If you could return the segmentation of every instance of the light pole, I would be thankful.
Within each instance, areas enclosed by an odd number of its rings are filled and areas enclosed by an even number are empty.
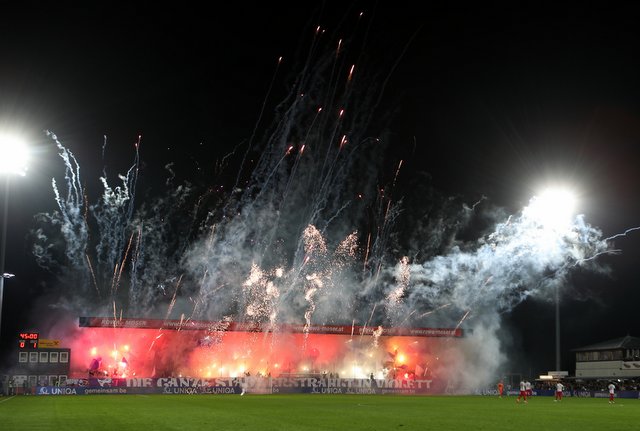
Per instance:
[[[7,227],[8,205],[9,177],[7,176],[3,182],[3,202],[1,239],[0,242],[0,343],[2,339],[1,325],[2,321],[3,296],[5,273],[5,261],[6,243]]]
[[[15,174],[25,176],[28,157],[28,153],[24,142],[18,136],[7,134],[0,134],[0,178],[3,177],[3,184],[2,223],[0,243],[0,344],[1,346],[2,334],[1,328],[2,324],[3,294],[5,278],[10,278],[14,275],[5,272],[5,261],[7,237],[9,190],[10,177]]]
[[[571,231],[574,221],[574,215],[576,198],[573,192],[565,188],[559,188],[548,188],[533,199],[531,205],[528,209],[529,216],[534,218],[542,226],[551,247],[557,242],[559,237],[566,235]],[[560,315],[560,286],[556,280],[554,288],[555,304],[555,371],[560,371],[561,367]]]
[[[5,263],[6,242],[7,226],[8,204],[9,177],[7,176],[3,182],[4,186],[3,188],[2,223],[0,250],[0,342],[1,344],[2,336],[1,328],[2,320],[3,296],[5,273],[4,269]]]
[[[560,307],[559,303],[560,299],[559,292],[559,287],[556,282],[555,289],[555,350],[556,354],[555,357],[555,370],[560,372],[561,368],[560,339]]]

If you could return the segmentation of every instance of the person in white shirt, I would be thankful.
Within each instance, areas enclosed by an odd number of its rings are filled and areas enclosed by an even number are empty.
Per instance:
[[[612,383],[611,382],[608,386],[609,394],[609,403],[614,403],[615,385]]]
[[[561,401],[562,399],[564,387],[562,383],[560,382],[559,382],[556,384],[555,401]]]
[[[523,399],[525,404],[526,402],[527,404],[527,396],[526,385],[524,381],[521,381],[519,387],[520,385],[520,391],[518,396],[516,400],[517,403],[520,403],[520,400]]]
[[[531,383],[527,380],[525,383],[526,393],[527,397],[531,397],[532,395],[532,387]]]

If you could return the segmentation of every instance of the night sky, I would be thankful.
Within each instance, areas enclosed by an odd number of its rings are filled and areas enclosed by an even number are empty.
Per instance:
[[[163,182],[158,180],[166,163],[174,162],[177,175],[203,185],[214,175],[216,162],[250,138],[263,108],[262,126],[266,125],[308,54],[317,25],[325,29],[318,46],[334,46],[337,38],[354,38],[346,60],[356,65],[356,72],[385,85],[374,96],[376,115],[385,120],[387,137],[392,143],[378,175],[380,185],[392,182],[399,160],[404,161],[393,194],[411,212],[425,206],[424,200],[453,196],[471,206],[482,198],[511,215],[524,207],[541,184],[570,183],[579,193],[579,212],[607,237],[640,225],[640,56],[639,8],[615,2],[503,4],[472,6],[421,5],[419,12],[414,2],[378,2],[374,5],[354,2],[338,6],[316,2],[292,7],[286,4],[231,4],[216,13],[195,7],[162,8],[152,3],[115,7],[91,5],[70,8],[56,3],[38,6],[3,5],[0,10],[0,126],[22,129],[36,145],[35,161],[26,177],[11,180],[6,269],[17,276],[5,282],[1,345],[3,357],[20,329],[38,329],[30,304],[53,283],[40,275],[31,255],[27,239],[34,214],[55,209],[50,179],[63,175],[56,148],[41,132],[50,129],[79,159],[85,180],[95,181],[105,166],[113,177],[129,168],[134,156],[134,144],[141,134],[139,196],[163,189]],[[610,268],[609,276],[581,270],[572,275],[561,305],[562,369],[573,370],[571,349],[626,335],[640,336],[638,323],[640,231],[615,241],[620,254],[601,257],[600,262]],[[533,376],[554,368],[554,303],[530,298],[503,316],[505,332],[511,334],[512,371]],[[234,178],[232,169],[211,181],[221,183]],[[105,135],[108,143],[104,160],[101,154]]]

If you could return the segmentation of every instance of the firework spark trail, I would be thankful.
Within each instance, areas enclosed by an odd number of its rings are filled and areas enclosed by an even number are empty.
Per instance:
[[[72,152],[66,149],[58,140],[56,135],[47,130],[47,135],[54,141],[59,151],[59,155],[64,162],[65,170],[64,176],[67,183],[67,196],[63,199],[58,189],[56,181],[52,178],[52,186],[55,196],[55,200],[60,210],[59,214],[55,213],[47,217],[52,224],[59,224],[62,236],[65,242],[65,255],[78,275],[86,279],[86,267],[84,258],[89,236],[86,221],[83,215],[85,210],[85,203],[80,176],[80,166]],[[43,246],[44,251],[51,248],[47,246]],[[82,282],[82,287],[86,289],[86,285]],[[45,242],[49,238],[42,238]]]
[[[292,182],[297,177],[296,173],[298,168],[300,164],[300,158],[304,155],[304,150],[320,114],[323,108],[319,107],[316,112],[310,125],[307,130],[305,135],[301,142],[300,149],[296,157],[289,177],[283,194],[283,200],[286,200],[289,194],[291,188]]]
[[[56,135],[48,131],[46,133],[56,144],[59,150],[59,156],[63,159],[65,167],[65,178],[67,181],[68,190],[67,191],[67,201],[71,203],[74,208],[82,208],[84,205],[82,189],[80,178],[80,167],[74,155],[59,142]],[[54,182],[54,191],[56,195],[56,201],[63,211],[65,205],[61,204],[61,199]]]
[[[331,131],[327,138],[326,148],[324,152],[324,160],[319,172],[320,174],[320,178],[324,179],[319,188],[319,196],[323,196],[326,195],[326,190],[333,182],[331,181],[332,177],[332,173],[335,166],[336,160],[339,157],[341,146],[334,147],[333,143],[336,137],[339,133],[344,115],[344,108],[339,108],[338,114]],[[334,152],[335,156],[331,157]]]
[[[397,274],[395,278],[397,281],[395,288],[387,295],[385,300],[386,310],[386,315],[391,318],[395,325],[396,324],[395,320],[400,317],[398,305],[401,304],[404,295],[409,286],[410,278],[409,258],[405,256],[400,261],[398,265]],[[408,318],[413,312],[410,312],[407,317]]]
[[[456,325],[455,328],[456,330],[459,329],[463,322],[468,316],[470,312],[470,310],[466,311],[462,318],[459,321]]]
[[[276,68],[266,94],[263,100],[263,103],[250,138],[247,144],[247,148],[244,154],[240,165],[233,189],[237,188],[240,182],[240,177],[242,173],[243,167],[246,161],[247,156],[252,147],[254,139],[260,123],[261,123],[267,103],[275,82],[278,71],[282,62],[283,58],[281,55],[278,59]]]
[[[366,272],[368,260],[369,255],[371,247],[371,233],[368,233],[367,238],[366,246],[365,249],[365,253],[363,261],[363,272]]]
[[[605,238],[604,241],[610,241],[617,238],[626,236],[630,233],[634,231],[640,230],[640,226],[636,227],[633,227],[625,230],[624,232],[616,234],[612,236]]]
[[[396,219],[399,215],[399,205],[389,205],[390,201],[385,207],[385,202],[383,193],[379,193],[377,204],[377,218],[378,222],[372,245],[367,244],[367,258],[365,265],[368,263],[369,271],[364,274],[364,278],[366,287],[366,292],[368,295],[371,288],[375,291],[379,283],[379,279],[383,271],[383,267],[387,265],[389,243],[390,243]]]
[[[128,241],[126,250],[125,250],[121,260],[119,263],[119,269],[117,273],[117,276],[114,282],[114,291],[112,292],[112,296],[116,294],[121,282],[123,270],[131,249],[131,247],[135,233],[136,232],[132,232]]]
[[[376,308],[378,304],[376,302],[373,307],[371,312],[369,316],[369,318],[366,322],[366,326],[370,325],[374,315]]]
[[[89,255],[85,254],[87,265],[89,269],[91,276],[92,281],[97,293],[98,297],[101,298],[101,292],[100,292],[93,268]]]
[[[437,309],[427,311],[418,316],[420,318],[424,317],[433,313],[437,311],[450,306],[452,304],[448,303],[446,304],[444,304],[436,308]]]
[[[262,186],[256,199],[260,199],[262,193],[266,193],[268,191],[268,187],[271,180],[276,174],[281,164],[290,154],[294,146],[289,146],[282,157],[278,161],[271,171],[267,176]]]
[[[101,200],[98,204],[91,207],[97,223],[100,234],[96,248],[99,267],[113,267],[120,261],[127,243],[126,237],[133,210],[135,193],[130,187],[136,183],[137,168],[134,164],[126,175],[119,175],[122,185],[113,189],[109,186],[106,176],[100,178],[104,188],[104,193]],[[138,163],[138,155],[136,155],[136,163]]]
[[[328,250],[324,239],[320,232],[313,226],[309,226],[305,229],[304,236],[304,250],[307,257],[306,262],[311,261],[311,265],[306,268],[304,278],[304,296],[307,306],[304,312],[305,330],[305,341],[308,337],[308,329],[312,322],[312,318],[316,308],[316,296],[319,291],[323,289],[328,273],[329,269],[324,265]]]
[[[131,261],[131,267],[130,271],[131,275],[129,294],[129,302],[134,304],[137,302],[137,298],[135,297],[135,293],[138,292],[138,286],[136,286],[137,275],[138,265],[141,255],[142,226],[139,225],[135,230],[136,238],[136,242],[132,256]]]
[[[413,310],[407,315],[405,317],[398,325],[400,327],[404,327],[410,319],[413,314],[417,312],[417,310]]]
[[[117,279],[118,269],[119,265],[117,262],[114,268],[113,273],[111,280],[110,293],[111,297],[115,296]]]
[[[179,291],[181,282],[181,277],[176,283],[175,289],[169,305],[167,308],[166,315],[165,313],[165,318],[167,321],[170,317],[174,306],[175,306],[177,295]]]
[[[113,322],[113,327],[114,329],[117,328],[117,308],[116,303],[114,300],[112,303]]]

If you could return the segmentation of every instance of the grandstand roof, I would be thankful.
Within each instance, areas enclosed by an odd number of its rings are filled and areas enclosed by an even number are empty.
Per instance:
[[[583,347],[572,349],[572,351],[587,351],[606,350],[625,349],[636,348],[640,348],[640,338],[627,335],[628,336],[613,339],[590,345]]]

